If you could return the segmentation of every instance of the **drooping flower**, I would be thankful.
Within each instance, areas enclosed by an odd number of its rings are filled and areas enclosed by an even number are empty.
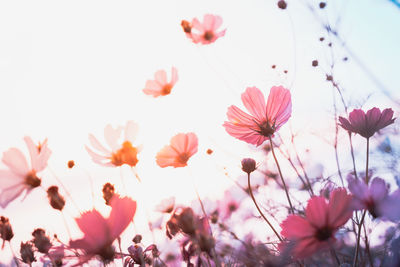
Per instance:
[[[216,15],[206,14],[203,19],[203,24],[197,18],[193,18],[191,23],[185,20],[181,21],[181,25],[187,37],[191,39],[195,44],[200,43],[204,45],[206,44],[210,44],[214,42],[219,38],[225,35],[227,29],[217,32],[218,28],[222,25],[222,18]]]
[[[170,94],[172,89],[176,83],[178,79],[178,75],[176,67],[172,67],[171,70],[171,78],[170,82],[167,82],[167,76],[166,71],[162,70],[158,70],[154,75],[155,79],[153,80],[149,80],[147,81],[144,89],[143,90],[144,93],[148,95],[152,95],[153,97],[164,96]]]
[[[365,138],[369,138],[375,134],[378,131],[393,123],[394,123],[395,118],[393,118],[394,111],[389,108],[384,110],[381,112],[379,108],[374,107],[366,112],[360,109],[356,109],[351,112],[348,119],[339,116],[340,125],[346,130],[350,132],[359,134]]]
[[[89,211],[82,214],[76,221],[79,227],[84,234],[82,239],[70,241],[70,246],[71,248],[83,250],[85,254],[80,257],[78,265],[86,262],[96,255],[99,256],[102,261],[106,263],[112,261],[115,256],[115,251],[112,244],[116,238],[118,238],[127,227],[134,217],[136,210],[136,202],[130,198],[126,197],[122,198],[116,195],[112,199],[110,204],[112,209],[108,218],[105,218],[96,210]]]
[[[4,208],[26,190],[26,195],[34,188],[40,186],[42,180],[36,175],[47,167],[47,162],[51,154],[51,150],[47,146],[47,139],[41,144],[35,145],[30,137],[24,137],[24,140],[28,148],[31,160],[31,167],[29,167],[27,160],[21,151],[16,148],[11,148],[3,153],[2,162],[10,169],[6,170],[0,170],[0,206]]]
[[[236,106],[229,106],[227,113],[228,120],[223,125],[228,133],[232,136],[248,143],[259,146],[279,129],[282,125],[288,121],[291,115],[292,107],[290,91],[281,86],[275,87],[272,87],[266,105],[263,93],[257,87],[248,87],[241,97],[244,105],[251,115],[244,112]]]
[[[383,179],[377,177],[373,179],[369,186],[362,180],[356,178],[352,176],[348,176],[348,185],[349,189],[353,196],[352,204],[354,209],[358,210],[367,209],[371,215],[375,218],[383,216],[382,209],[386,201],[388,196],[389,190],[388,186]]]
[[[132,121],[128,121],[124,129],[121,125],[115,129],[109,124],[105,127],[104,132],[105,141],[111,149],[106,148],[91,134],[89,134],[89,140],[93,148],[102,154],[99,154],[91,149],[87,146],[84,146],[94,162],[101,165],[110,167],[119,166],[126,164],[132,167],[136,166],[138,162],[137,155],[141,149],[132,145],[135,140],[137,133],[138,129],[138,125]],[[122,131],[124,131],[124,140],[122,144],[119,144],[118,141],[120,139]]]
[[[334,236],[338,229],[346,223],[351,217],[353,211],[350,206],[352,198],[343,188],[338,188],[332,192],[328,204],[324,197],[320,196],[313,196],[308,202],[305,212],[305,217],[297,215],[289,215],[285,221],[281,224],[282,230],[280,234],[290,242],[291,242],[292,246],[283,245],[281,248],[288,248],[292,249],[291,252],[295,258],[305,258],[310,256],[320,249],[329,248],[335,240]]]
[[[175,168],[179,167],[183,167],[187,166],[187,162],[190,158],[192,156],[198,151],[198,139],[195,133],[180,133],[172,137],[170,141],[170,145],[166,146],[160,150],[156,156],[156,161],[159,166],[163,168],[166,167],[171,166]]]

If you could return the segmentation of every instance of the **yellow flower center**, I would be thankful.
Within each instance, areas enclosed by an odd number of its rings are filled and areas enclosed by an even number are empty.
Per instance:
[[[132,146],[131,142],[127,141],[126,141],[122,144],[122,148],[112,154],[111,159],[111,163],[115,165],[116,166],[121,166],[124,164],[126,164],[132,167],[136,166],[138,159],[137,160],[138,149],[137,148]]]

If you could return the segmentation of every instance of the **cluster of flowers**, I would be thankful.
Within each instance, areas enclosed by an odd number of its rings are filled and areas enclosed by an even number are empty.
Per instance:
[[[190,266],[226,266],[232,259],[247,266],[281,266],[287,264],[298,264],[303,267],[304,260],[311,257],[319,250],[330,250],[339,265],[345,261],[336,255],[336,234],[352,217],[358,228],[354,227],[357,238],[354,248],[353,266],[357,266],[362,228],[367,212],[372,218],[397,223],[400,219],[400,209],[397,204],[400,200],[400,189],[389,194],[389,187],[384,179],[377,177],[371,178],[368,172],[368,152],[370,139],[376,132],[395,122],[392,109],[386,109],[381,112],[377,107],[365,112],[359,109],[350,112],[348,119],[343,117],[339,119],[341,127],[350,133],[359,134],[367,140],[367,163],[365,176],[360,178],[356,172],[348,175],[348,190],[342,186],[332,189],[328,197],[311,194],[304,212],[294,207],[274,150],[273,136],[291,118],[292,106],[290,91],[282,86],[273,86],[266,101],[262,91],[255,87],[248,87],[240,97],[248,113],[235,106],[229,106],[227,113],[227,120],[223,125],[227,133],[233,137],[258,147],[268,141],[278,169],[282,185],[286,195],[290,214],[281,223],[281,232],[276,230],[256,201],[251,184],[251,175],[258,167],[253,159],[243,159],[242,168],[248,177],[248,186],[245,191],[251,198],[258,211],[279,240],[275,243],[276,253],[265,245],[255,246],[251,237],[244,242],[223,223],[241,204],[227,197],[217,213],[209,214],[203,209],[203,214],[199,215],[190,207],[183,207],[172,204],[162,211],[170,216],[165,225],[166,236],[170,239],[178,239],[181,250],[180,260]],[[71,240],[66,245],[55,236],[52,240],[43,229],[35,229],[32,234],[33,239],[21,244],[19,260],[30,265],[36,261],[35,253],[41,253],[43,262],[48,262],[54,266],[61,266],[72,259],[77,267],[95,258],[106,264],[118,259],[122,260],[124,266],[146,265],[161,266],[173,266],[174,259],[161,259],[156,243],[143,247],[141,235],[136,235],[127,253],[117,252],[113,245],[133,220],[136,212],[137,203],[129,197],[123,197],[117,194],[112,184],[106,183],[103,188],[103,196],[107,205],[111,207],[110,215],[106,219],[96,210],[87,211],[76,218],[76,223],[85,236],[81,239]],[[0,170],[0,206],[4,208],[24,192],[28,193],[42,184],[40,174],[46,167],[51,153],[46,140],[36,146],[30,137],[25,137],[31,161],[30,167],[22,151],[16,148],[11,148],[3,153],[2,161],[9,169]],[[103,146],[93,135],[89,135],[90,146],[85,147],[94,162],[106,167],[137,166],[141,146],[133,146],[138,126],[130,120],[124,127],[113,128],[110,124],[105,127],[104,136],[108,147]],[[170,143],[159,151],[156,157],[156,163],[161,167],[186,167],[190,158],[198,151],[198,139],[195,133],[179,133],[171,138]],[[225,35],[226,30],[216,32],[223,22],[219,16],[205,15],[202,24],[195,18],[190,22],[183,20],[181,25],[187,37],[197,44],[210,44]],[[178,80],[177,68],[171,68],[171,79],[168,83],[166,72],[161,70],[155,73],[155,80],[147,81],[143,93],[156,97],[169,95]],[[230,254],[218,247],[213,230],[217,224],[221,231],[229,232],[233,239],[241,241],[241,245]],[[48,199],[53,208],[62,211],[66,200],[59,194],[57,185],[47,188]],[[4,243],[11,240],[14,235],[13,230],[8,218],[1,216],[0,221],[0,237]],[[362,211],[362,218],[358,218],[358,211]],[[124,133],[123,142],[118,141]],[[73,161],[68,165],[73,168]],[[375,265],[372,259],[370,266]]]

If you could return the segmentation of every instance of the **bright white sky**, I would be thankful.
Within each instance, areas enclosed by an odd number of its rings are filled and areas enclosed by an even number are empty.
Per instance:
[[[290,127],[301,135],[297,146],[302,154],[306,148],[311,148],[314,156],[326,151],[323,141],[314,137],[315,133],[329,136],[327,132],[332,125],[332,88],[325,81],[323,70],[311,68],[311,60],[318,59],[324,70],[329,70],[330,56],[326,40],[322,43],[317,40],[326,34],[302,1],[288,1],[289,9],[284,11],[277,9],[276,1],[256,0],[196,1],[180,0],[160,1],[108,1],[3,1],[0,5],[0,152],[16,146],[26,152],[23,136],[28,135],[37,140],[49,139],[49,146],[53,152],[49,166],[70,191],[82,210],[90,209],[93,204],[88,176],[92,176],[96,208],[102,209],[101,188],[106,181],[115,182],[118,192],[125,193],[118,169],[106,169],[92,163],[84,148],[88,141],[88,133],[93,133],[103,142],[103,130],[106,124],[123,125],[129,120],[135,120],[140,126],[138,144],[144,144],[137,170],[143,181],[145,189],[140,188],[129,169],[122,171],[129,194],[148,206],[148,210],[161,199],[174,195],[185,202],[194,197],[193,184],[189,176],[194,176],[201,196],[219,197],[231,182],[225,177],[223,169],[226,165],[231,177],[240,175],[240,158],[252,156],[261,161],[260,154],[251,149],[244,143],[229,136],[222,127],[228,106],[232,104],[241,106],[240,95],[247,86],[257,86],[267,94],[271,86],[281,84],[292,89],[293,114],[289,124],[282,128],[282,135],[288,134]],[[327,11],[315,10],[323,20],[335,21],[340,13],[339,31],[348,45],[355,53],[399,99],[399,67],[400,55],[397,51],[399,42],[400,10],[386,0],[341,0],[329,2]],[[16,248],[21,240],[27,240],[34,227],[42,227],[58,233],[64,229],[61,216],[49,207],[44,192],[39,189],[31,193],[22,203],[18,199],[0,213],[10,218],[16,234],[13,242]],[[351,99],[354,106],[360,106],[372,94],[365,106],[396,107],[384,97],[344,50],[334,47],[334,56],[336,60],[335,77],[346,89],[345,95]],[[155,163],[154,156],[177,132],[197,132],[200,144],[198,154],[190,160],[190,169],[161,169]],[[180,26],[181,19],[201,18],[206,13],[217,14],[223,17],[223,28],[227,28],[226,36],[209,46],[196,46],[187,39]],[[169,75],[171,66],[178,68],[179,80],[169,96],[155,99],[141,93],[146,81],[153,78],[155,70],[165,69]],[[73,205],[67,205],[66,215],[70,228],[75,228],[72,218],[78,214]],[[51,172],[44,172],[43,187],[56,183]],[[76,161],[78,168],[71,170],[66,169],[66,162],[71,159]],[[319,156],[321,161],[332,162],[333,151],[326,158]],[[205,154],[207,147],[216,151],[211,157]],[[349,63],[340,62],[344,56],[349,56]],[[67,241],[67,235],[58,234]]]

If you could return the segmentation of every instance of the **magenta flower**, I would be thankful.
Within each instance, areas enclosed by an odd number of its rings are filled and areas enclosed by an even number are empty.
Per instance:
[[[388,196],[388,186],[383,179],[377,177],[373,179],[369,186],[362,180],[358,179],[354,177],[350,176],[348,179],[348,186],[350,191],[353,195],[352,205],[354,209],[359,210],[363,209],[367,209],[371,215],[375,218],[382,216],[382,211]]]
[[[188,38],[192,39],[195,44],[200,43],[204,45],[213,43],[219,38],[225,35],[226,29],[219,32],[216,31],[222,24],[222,18],[219,16],[208,14],[204,15],[203,24],[196,18],[193,19],[191,23],[185,20],[181,21],[181,25]]]
[[[84,234],[82,239],[70,241],[70,248],[83,250],[85,254],[80,257],[78,265],[80,266],[95,256],[99,256],[102,261],[107,263],[113,260],[115,256],[115,252],[112,244],[116,238],[118,238],[127,227],[134,217],[136,210],[136,202],[130,198],[127,197],[121,198],[116,194],[111,200],[110,206],[112,207],[109,217],[106,219],[96,210],[89,211],[82,214],[76,221],[79,227]]]
[[[257,87],[248,87],[241,97],[244,105],[251,115],[244,112],[236,106],[229,106],[227,114],[228,120],[223,125],[228,133],[232,136],[248,143],[259,146],[276,132],[282,125],[288,121],[291,115],[292,107],[290,91],[281,86],[275,87],[272,87],[266,105],[263,93]]]
[[[346,130],[350,132],[357,133],[366,138],[370,138],[372,136],[378,131],[393,123],[394,123],[395,118],[393,118],[394,111],[389,108],[384,110],[381,112],[379,108],[374,107],[365,113],[362,109],[356,109],[351,112],[348,119],[339,116],[340,125]]]
[[[178,79],[178,75],[176,67],[172,67],[171,72],[171,80],[169,83],[167,80],[167,75],[165,71],[164,70],[160,70],[156,72],[154,76],[156,78],[153,80],[149,80],[147,81],[144,89],[143,90],[144,93],[148,95],[152,95],[153,97],[164,96],[170,94],[172,89],[177,81]]]
[[[51,154],[51,150],[47,146],[47,139],[41,144],[35,145],[30,137],[24,137],[24,140],[28,148],[31,160],[31,167],[29,167],[27,160],[21,151],[16,148],[11,148],[3,153],[2,162],[10,169],[6,170],[0,170],[0,205],[3,209],[12,201],[17,198],[20,194],[26,190],[26,195],[33,189],[41,185],[41,179],[36,175],[47,167],[47,162]]]
[[[350,207],[352,197],[348,194],[344,188],[338,188],[332,192],[328,204],[324,197],[320,196],[313,196],[308,202],[305,212],[306,218],[298,215],[289,215],[285,221],[281,224],[282,229],[281,234],[286,239],[291,242],[293,246],[289,246],[286,244],[281,245],[281,249],[290,248],[295,258],[305,258],[310,256],[320,249],[328,248],[336,241],[334,236],[338,229],[342,226],[351,218],[353,210]]]
[[[170,166],[174,167],[174,168],[187,166],[187,162],[190,158],[192,156],[198,151],[198,139],[195,133],[180,133],[171,138],[170,145],[166,146],[160,150],[156,156],[156,161],[158,165],[162,168]]]

